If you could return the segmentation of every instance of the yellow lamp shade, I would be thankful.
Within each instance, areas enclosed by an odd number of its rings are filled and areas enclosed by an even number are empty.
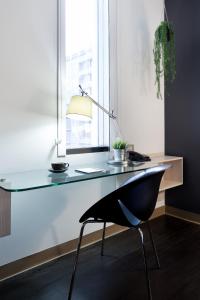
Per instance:
[[[66,112],[67,117],[74,119],[79,119],[79,120],[87,118],[92,118],[92,103],[90,99],[86,96],[72,96],[70,102],[68,106],[67,113]]]

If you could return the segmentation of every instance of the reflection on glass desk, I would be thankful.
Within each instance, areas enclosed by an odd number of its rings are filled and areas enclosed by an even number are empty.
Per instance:
[[[0,174],[0,188],[1,188],[9,192],[17,192],[30,190],[71,183],[100,178],[129,173],[144,170],[158,165],[158,163],[152,162],[147,162],[137,166],[130,165],[126,166],[112,166],[105,163],[96,164],[80,166],[78,167],[88,167],[102,169],[105,171],[96,173],[86,174],[79,173],[74,170],[77,168],[70,167],[66,172],[62,173],[51,173],[47,170],[38,170],[22,172],[4,174]]]

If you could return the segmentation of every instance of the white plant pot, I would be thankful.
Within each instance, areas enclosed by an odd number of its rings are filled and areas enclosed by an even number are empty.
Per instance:
[[[117,161],[124,161],[125,159],[125,150],[123,149],[113,149],[114,153],[114,160]]]

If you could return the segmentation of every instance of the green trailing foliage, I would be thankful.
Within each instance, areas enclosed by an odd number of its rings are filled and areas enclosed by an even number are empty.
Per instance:
[[[167,81],[173,82],[175,78],[176,74],[175,54],[175,50],[174,33],[172,26],[169,22],[163,21],[158,27],[155,32],[154,49],[153,51],[154,55],[154,59],[156,75],[157,94],[157,98],[161,98],[162,99],[161,91],[160,82],[161,77],[164,76],[164,80]]]
[[[113,145],[113,149],[125,149],[127,145],[127,143],[125,141],[121,140],[117,140],[113,143],[112,147]]]

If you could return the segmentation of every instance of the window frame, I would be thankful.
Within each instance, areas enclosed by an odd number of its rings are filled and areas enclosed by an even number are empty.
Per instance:
[[[110,151],[110,118],[98,108],[98,143],[100,143],[100,136],[103,141],[106,139],[102,131],[107,132],[107,137],[108,145],[102,146],[95,146],[80,148],[66,148],[66,141],[65,137],[66,133],[65,111],[66,105],[62,91],[64,90],[65,68],[65,39],[62,37],[65,36],[65,0],[57,0],[57,67],[57,138],[56,142],[57,146],[57,156],[60,157],[70,154],[90,153],[99,152],[106,152]],[[104,85],[106,80],[107,85],[108,100],[107,106],[102,99],[104,99],[104,95],[99,98],[99,103],[104,107],[109,110],[110,104],[110,50],[109,21],[109,0],[104,0],[102,1],[98,1],[98,6],[107,5],[107,34],[105,38],[102,32],[105,32],[105,28],[99,29],[98,44],[100,39],[104,39],[103,44],[104,42],[105,47],[101,54],[103,56],[107,55],[107,61],[103,60],[103,69],[106,65],[108,66],[107,79],[102,81],[104,75],[105,75],[104,69],[102,70],[98,69],[98,89],[100,92],[100,82]],[[105,24],[104,19],[105,17],[103,13],[102,19],[99,22],[99,26],[104,26]],[[105,7],[101,7],[101,9],[105,9]],[[102,92],[105,89],[102,87]],[[105,55],[105,48],[107,52]]]

